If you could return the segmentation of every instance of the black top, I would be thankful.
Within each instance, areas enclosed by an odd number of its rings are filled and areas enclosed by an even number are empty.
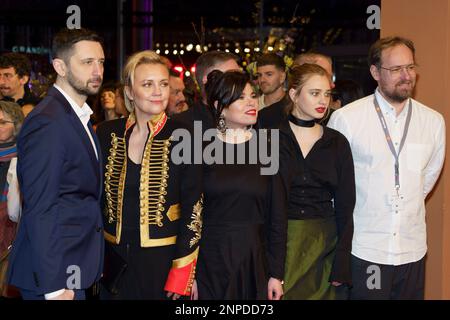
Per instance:
[[[286,199],[281,180],[279,175],[261,175],[260,169],[264,166],[259,162],[251,165],[248,158],[251,143],[258,143],[258,139],[255,134],[251,140],[241,144],[230,144],[217,139],[217,143],[222,144],[224,149],[223,158],[225,163],[227,153],[233,148],[236,161],[237,148],[245,148],[245,164],[219,164],[205,165],[203,175],[204,207],[204,232],[208,233],[208,226],[228,226],[261,225],[265,230],[266,237],[262,241],[261,246],[267,245],[266,250],[270,276],[281,279],[284,277],[284,265],[286,248],[287,226],[287,218],[281,206],[285,204]]]
[[[283,120],[287,119],[287,108],[291,105],[291,101],[287,93],[280,101],[279,101],[261,110],[258,117],[258,124],[260,128],[264,128],[268,129],[277,128]]]
[[[24,96],[16,101],[13,100],[15,99],[8,97],[3,97],[3,99],[1,100],[6,101],[15,102],[22,107],[23,106],[27,104],[30,104],[34,106],[38,104],[40,101],[40,99],[39,98],[34,96],[27,87],[26,85],[24,88]]]
[[[122,223],[122,241],[125,243],[134,244],[139,246],[140,242],[140,210],[139,206],[140,202],[139,195],[140,197],[140,175],[141,165],[134,163],[128,156],[127,163],[127,172],[125,182],[123,202],[123,206],[127,210],[123,210]]]
[[[200,101],[198,101],[192,106],[187,110],[178,114],[173,115],[172,118],[190,129],[191,129],[194,124],[194,121],[200,121],[202,124],[202,132],[208,129],[216,127],[215,123],[213,110],[207,105]]]
[[[353,232],[353,211],[355,203],[355,186],[353,161],[350,147],[346,138],[340,133],[328,127],[323,127],[323,135],[314,145],[305,159],[287,119],[280,126],[280,170],[285,187],[288,191],[288,219],[315,219],[336,217],[338,240],[335,261],[330,280],[351,283],[350,267],[351,247]]]

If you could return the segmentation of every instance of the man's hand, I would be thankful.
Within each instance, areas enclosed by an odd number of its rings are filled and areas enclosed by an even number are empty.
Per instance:
[[[283,282],[278,279],[274,278],[270,278],[268,284],[268,299],[271,300],[280,300],[283,294],[283,290],[282,283]]]
[[[341,282],[333,281],[331,283],[332,286],[337,287],[342,285],[342,283]]]
[[[75,292],[73,290],[65,289],[63,293],[53,298],[49,299],[50,300],[74,300],[75,294]]]

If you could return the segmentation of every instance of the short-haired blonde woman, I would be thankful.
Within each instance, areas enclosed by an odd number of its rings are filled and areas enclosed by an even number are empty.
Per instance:
[[[123,76],[126,107],[130,113],[129,117],[106,122],[97,128],[103,155],[105,188],[103,205],[106,245],[105,268],[101,297],[105,299],[176,299],[182,296],[188,296],[195,292],[192,288],[201,230],[201,216],[202,206],[200,189],[197,185],[198,173],[196,167],[190,164],[175,165],[170,156],[175,143],[171,138],[173,132],[178,126],[173,120],[169,119],[164,112],[169,99],[169,70],[159,56],[152,51],[142,51],[131,56],[126,63]]]
[[[0,101],[0,296],[9,296],[13,293],[5,283],[6,259],[9,253],[9,249],[16,235],[17,223],[19,221],[21,209],[20,200],[20,194],[16,172],[17,156],[16,139],[21,127],[24,117],[21,108],[18,104],[12,102]]]

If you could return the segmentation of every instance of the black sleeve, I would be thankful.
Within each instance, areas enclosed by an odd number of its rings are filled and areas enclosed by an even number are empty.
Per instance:
[[[288,174],[289,168],[286,151],[282,146],[282,142],[279,145],[279,156],[274,157],[279,159],[279,168],[277,174],[271,176],[270,191],[270,202],[268,216],[268,250],[269,272],[270,277],[273,277],[279,279],[284,279],[285,263],[287,244],[287,212],[289,183]]]
[[[337,242],[335,259],[334,259],[332,271],[330,275],[330,281],[336,281],[351,285],[351,255],[353,232],[353,212],[355,204],[355,187],[354,168],[351,150],[348,141],[344,136],[340,135],[339,142],[336,151],[338,154],[337,160],[338,182],[334,191],[334,203],[336,218],[338,238]]]
[[[268,247],[269,267],[269,276],[280,280],[284,279],[285,259],[286,255],[287,233],[286,191],[281,181],[280,173],[271,177],[271,183],[270,187],[272,196],[271,197],[271,204],[269,208],[270,212],[269,213],[268,233],[269,239]]]

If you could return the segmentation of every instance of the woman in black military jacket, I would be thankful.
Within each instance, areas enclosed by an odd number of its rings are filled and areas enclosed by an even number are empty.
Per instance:
[[[172,161],[171,152],[176,143],[172,138],[174,130],[180,127],[166,116],[164,112],[169,98],[168,69],[157,54],[151,51],[144,51],[135,54],[129,58],[124,69],[125,103],[131,115],[127,118],[105,122],[97,130],[102,149],[104,170],[104,198],[103,205],[106,246],[105,269],[101,297],[107,299],[162,299],[169,297],[174,299],[184,295],[190,296],[195,273],[201,229],[202,200],[198,183],[199,174],[195,166],[188,163],[177,165]]]

